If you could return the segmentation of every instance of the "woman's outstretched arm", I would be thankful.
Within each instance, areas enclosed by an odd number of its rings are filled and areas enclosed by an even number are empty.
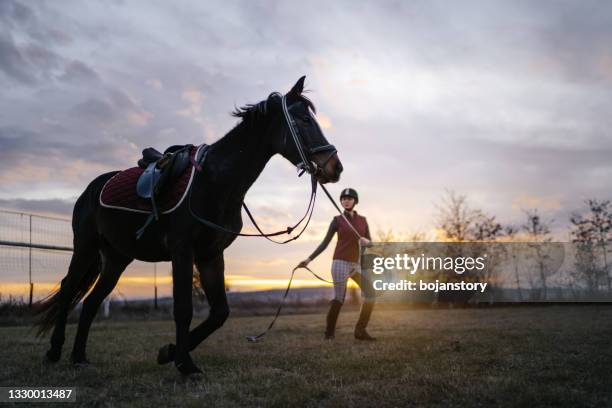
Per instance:
[[[308,263],[314,259],[322,252],[326,249],[334,235],[337,231],[337,224],[335,216],[331,222],[328,229],[326,235],[321,243],[306,260],[302,261],[298,266],[304,266],[308,265]]]

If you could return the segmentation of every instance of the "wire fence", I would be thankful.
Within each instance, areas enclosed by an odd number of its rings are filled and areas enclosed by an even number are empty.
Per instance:
[[[21,299],[31,305],[35,301],[48,295],[66,275],[72,254],[73,235],[70,220],[66,219],[13,211],[0,210],[0,301],[7,299]],[[156,307],[159,296],[171,296],[171,279],[169,263],[154,264],[135,261],[125,271],[110,298],[126,299],[130,298],[151,299]]]

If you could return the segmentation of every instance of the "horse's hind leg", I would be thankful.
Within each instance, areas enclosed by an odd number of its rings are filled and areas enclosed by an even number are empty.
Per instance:
[[[193,350],[212,333],[223,325],[229,315],[229,308],[225,291],[224,272],[224,264],[223,253],[214,258],[206,261],[196,261],[196,265],[200,274],[200,280],[210,307],[209,318],[189,332],[189,351]],[[159,349],[158,360],[158,364],[165,364],[174,361],[175,351],[175,344],[169,344]]]
[[[46,355],[47,360],[51,362],[57,362],[60,358],[63,345],[65,341],[65,330],[67,321],[67,317],[74,303],[80,301],[79,292],[89,289],[88,283],[82,281],[88,281],[95,280],[98,274],[99,262],[98,250],[94,243],[85,243],[76,246],[70,264],[67,275],[62,279],[59,291],[48,301],[51,305],[47,317],[50,320],[55,320],[54,327],[50,342],[51,346]]]
[[[125,269],[132,261],[132,259],[125,257],[107,246],[100,250],[102,261],[102,270],[99,278],[91,292],[84,301],[79,321],[77,332],[71,357],[72,362],[76,364],[84,364],[88,363],[86,356],[86,345],[90,327],[101,303],[112,291],[115,287],[119,278]]]

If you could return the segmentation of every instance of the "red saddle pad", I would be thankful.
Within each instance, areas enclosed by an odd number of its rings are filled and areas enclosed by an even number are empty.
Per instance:
[[[152,209],[150,200],[141,198],[137,195],[136,188],[137,180],[145,170],[139,167],[133,167],[120,172],[107,181],[103,187],[100,196],[100,204],[104,207],[134,212],[145,213],[151,213]],[[156,201],[157,207],[160,213],[165,214],[172,212],[185,200],[195,174],[195,169],[191,164],[180,177],[168,187]],[[191,148],[190,156],[193,160],[197,155],[201,146]]]

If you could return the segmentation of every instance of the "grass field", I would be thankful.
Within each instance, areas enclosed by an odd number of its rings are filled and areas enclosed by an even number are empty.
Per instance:
[[[361,406],[568,406],[612,406],[612,306],[552,306],[490,309],[375,311],[370,332],[380,340],[369,344],[352,340],[352,326],[358,315],[354,312],[341,313],[336,341],[322,341],[324,314],[282,316],[265,342],[252,344],[245,341],[245,336],[258,333],[269,323],[269,317],[234,317],[193,353],[194,360],[206,373],[198,379],[183,379],[172,366],[158,366],[155,362],[158,347],[173,340],[174,327],[172,321],[146,322],[95,323],[91,331],[88,354],[93,366],[76,370],[67,362],[75,327],[69,325],[67,346],[61,362],[49,367],[42,364],[42,356],[47,346],[47,339],[37,341],[27,327],[0,328],[0,386],[77,386],[77,403],[89,406]]]

